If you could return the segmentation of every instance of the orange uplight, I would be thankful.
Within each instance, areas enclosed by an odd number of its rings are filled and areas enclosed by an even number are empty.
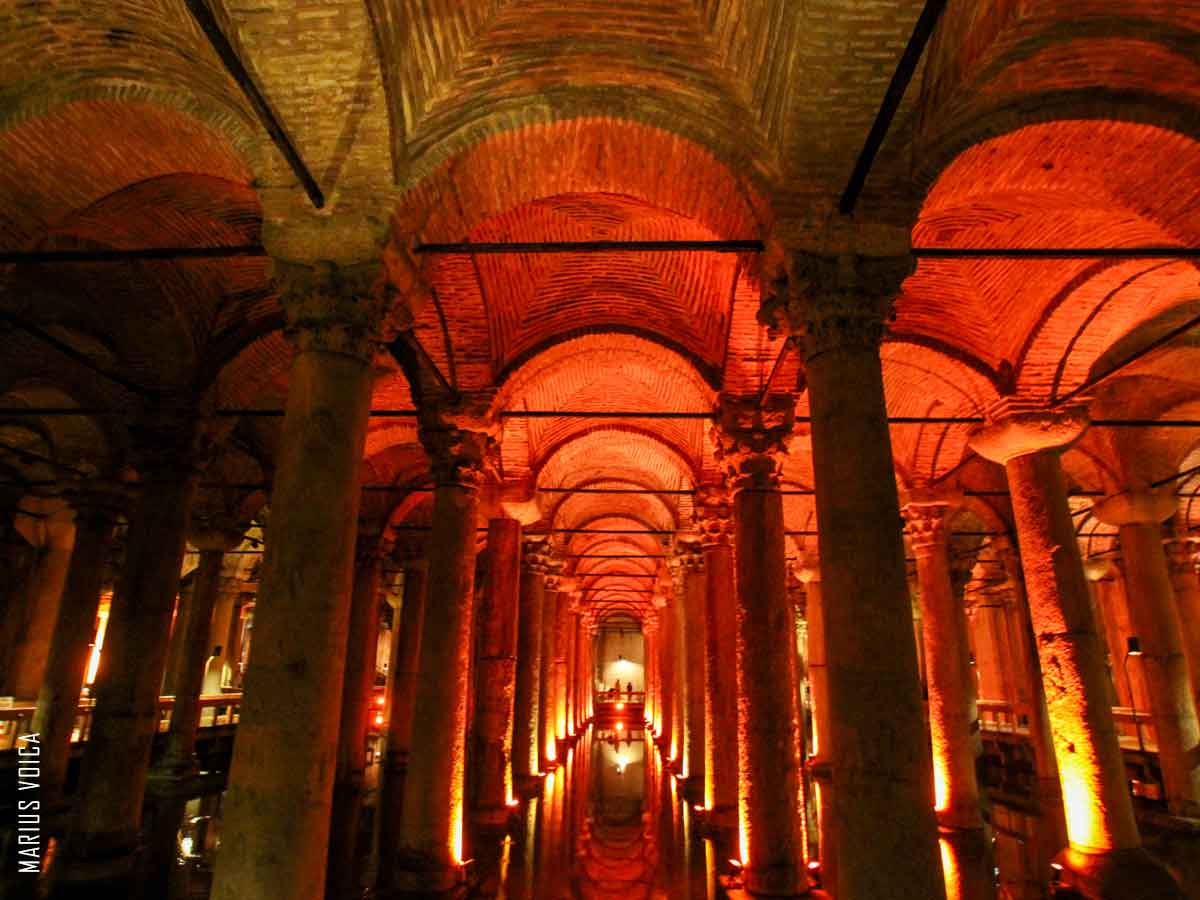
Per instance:
[[[546,751],[546,759],[549,761],[557,761],[557,750],[555,742],[547,742]]]
[[[947,900],[961,900],[960,873],[954,849],[946,839],[939,839],[939,848],[941,857]]]
[[[618,732],[623,731],[625,726],[623,722],[619,721],[615,723],[615,728]]]
[[[374,699],[375,706],[382,707],[386,704],[386,697],[382,694],[377,694]]]
[[[616,709],[621,710],[625,709],[625,703],[623,702],[617,702],[616,705]]]
[[[1068,837],[1072,845],[1102,850],[1111,848],[1113,844],[1112,837],[1104,821],[1103,811],[1098,808],[1097,798],[1093,790],[1084,765],[1078,756],[1064,758],[1060,754],[1059,759],[1060,775]]]
[[[377,713],[375,717],[374,722],[376,726],[382,726],[385,722],[383,713]]]

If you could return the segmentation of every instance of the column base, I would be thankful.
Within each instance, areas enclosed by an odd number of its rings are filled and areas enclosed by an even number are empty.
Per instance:
[[[754,869],[744,867],[742,874],[744,888],[752,896],[787,897],[798,897],[810,894],[810,886],[805,875],[800,872],[793,866],[773,866]]]
[[[52,866],[50,900],[83,900],[96,897],[122,897],[133,896],[141,850],[141,846],[124,842],[113,842],[102,850],[98,846],[83,855],[77,853],[66,856]]]
[[[537,797],[541,793],[542,780],[542,776],[538,774],[529,773],[527,774],[516,774],[514,777],[514,792],[516,796],[527,798]]]
[[[472,810],[470,815],[473,823],[483,828],[491,830],[504,830],[508,828],[514,817],[518,814],[519,806],[495,806]]]
[[[1186,896],[1167,869],[1142,848],[1095,853],[1087,853],[1074,848],[1068,848],[1058,855],[1053,865],[1058,875],[1058,884],[1087,900],[1185,900]]]
[[[679,782],[680,795],[691,805],[703,804],[705,788],[704,781],[704,775],[694,773]]]
[[[390,891],[384,897],[426,896],[449,897],[457,896],[456,892],[465,891],[467,884],[466,870],[462,865],[449,863],[417,853],[402,853],[396,859]]]

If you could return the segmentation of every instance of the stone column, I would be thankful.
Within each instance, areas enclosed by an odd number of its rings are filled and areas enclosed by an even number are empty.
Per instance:
[[[674,728],[676,703],[678,696],[675,668],[676,616],[674,607],[679,602],[673,590],[663,594],[664,598],[670,593],[670,598],[659,611],[659,628],[656,635],[656,663],[659,687],[657,698],[659,721],[659,745],[669,762],[677,759],[677,740]]]
[[[235,609],[238,599],[240,583],[235,581],[222,590],[218,596],[212,618],[208,639],[208,655],[205,668],[202,694],[220,694],[225,681],[226,666],[235,666],[237,661],[231,655],[230,633],[235,621]]]
[[[436,892],[454,889],[462,877],[464,827],[466,735],[479,495],[494,446],[485,400],[465,400],[463,406],[431,413],[422,424],[421,438],[431,458],[436,483],[430,551],[429,593],[423,630],[414,722],[420,729],[421,742],[414,742],[408,765],[398,851],[397,889]]]
[[[541,645],[539,699],[539,768],[543,771],[557,767],[557,706],[556,693],[557,681],[555,668],[557,635],[558,593],[559,574],[562,567],[560,561],[547,557],[547,571],[545,578],[540,626]]]
[[[690,801],[701,802],[704,793],[706,755],[705,735],[707,634],[706,621],[706,577],[703,551],[699,541],[687,545],[684,560],[684,617],[685,624],[684,665],[687,675],[687,702],[685,713],[687,793]]]
[[[404,792],[409,757],[413,743],[413,727],[428,583],[427,573],[428,565],[423,548],[409,546],[401,562],[405,572],[396,667],[390,686],[389,717],[384,778],[380,799],[380,862],[379,884],[384,887],[394,884],[396,861],[391,851],[399,844],[403,819]]]
[[[645,665],[644,677],[645,697],[645,717],[652,736],[656,740],[660,730],[659,719],[659,672],[658,668],[659,616],[656,610],[649,610],[642,623],[643,633]],[[591,671],[591,682],[594,686],[596,678],[594,659]],[[651,752],[651,741],[647,740],[647,753]]]
[[[554,652],[554,734],[557,745],[561,748],[567,737],[567,719],[568,663],[570,648],[569,624],[571,616],[570,610],[571,600],[569,592],[560,588],[556,595]],[[556,752],[556,758],[562,758],[564,753]]]
[[[38,556],[26,589],[30,592],[26,620],[14,651],[11,681],[13,696],[21,700],[37,698],[43,682],[75,539],[73,513],[69,505],[59,498],[38,498],[37,511],[41,518],[24,517],[23,527],[32,520],[32,529],[40,539]]]
[[[41,807],[43,814],[57,812],[66,805],[63,796],[70,755],[70,742],[95,632],[97,615],[113,532],[118,518],[127,504],[127,489],[114,483],[92,482],[70,488],[67,498],[75,513],[75,538],[57,622],[47,658],[46,676],[43,680],[30,730],[39,735],[41,747]]]
[[[950,573],[948,521],[954,509],[948,501],[925,497],[911,500],[902,510],[917,566],[919,600],[924,622],[924,649],[928,688],[928,707],[933,756],[935,809],[941,826],[955,830],[982,830],[983,825],[976,771],[977,714],[974,675],[970,663],[965,609],[954,594]]]
[[[1168,807],[1173,814],[1194,817],[1200,816],[1200,733],[1188,664],[1184,651],[1182,626],[1162,541],[1161,524],[1177,510],[1177,500],[1173,494],[1152,494],[1148,492],[1127,492],[1108,497],[1093,506],[1093,515],[1104,523],[1119,526],[1128,610],[1133,632],[1140,642],[1142,675],[1146,683]]]
[[[711,483],[700,487],[695,498],[700,529],[705,579],[704,613],[707,624],[705,635],[705,806],[709,808],[710,821],[724,829],[736,826],[738,787],[737,621],[732,538],[732,499],[722,483]]]
[[[1200,577],[1198,577],[1196,544],[1191,539],[1176,537],[1166,543],[1172,583],[1174,590],[1183,634],[1184,650],[1192,680],[1192,694],[1200,705]]]
[[[809,388],[814,474],[829,683],[832,792],[836,810],[838,859],[836,897],[852,900],[882,896],[928,900],[945,896],[932,796],[931,758],[925,730],[917,659],[879,349],[891,303],[912,263],[907,257],[879,259],[845,256],[835,259],[798,254],[793,261],[797,285],[789,294],[780,284],[766,302],[764,312],[783,312],[784,323],[802,338]]]
[[[813,743],[810,753],[810,766],[816,795],[818,824],[818,842],[822,882],[831,886],[837,884],[835,817],[831,779],[831,716],[826,648],[824,603],[819,562],[815,554],[809,554],[800,567],[798,575],[806,590],[807,660],[812,709]]]
[[[540,769],[539,739],[542,638],[541,628],[544,587],[546,543],[542,540],[525,540],[523,549],[519,598],[513,736],[513,773],[523,791],[530,790]]]
[[[809,885],[803,862],[802,834],[798,811],[803,808],[798,748],[802,745],[794,704],[795,644],[793,616],[786,585],[785,533],[779,475],[786,440],[793,426],[795,398],[790,395],[721,399],[720,424],[714,435],[718,443],[717,454],[733,487],[737,561],[737,672],[739,755],[739,818],[742,858],[746,888],[753,894],[788,896],[807,892]]]
[[[329,856],[326,881],[326,900],[362,896],[359,862],[363,855],[358,842],[365,787],[367,735],[374,694],[380,611],[380,592],[383,558],[387,549],[378,532],[360,522],[355,548],[354,570],[342,692],[336,768],[332,793]]]
[[[1087,897],[1160,898],[1181,896],[1170,876],[1142,852],[1112,710],[1108,702],[1103,645],[1097,631],[1067,499],[1067,486],[1059,455],[1086,429],[1086,411],[1080,407],[1054,413],[1008,408],[972,436],[971,447],[982,456],[1006,466],[1033,628],[1037,643],[1063,797],[1070,846],[1064,858],[1066,881]]]
[[[196,430],[194,409],[161,407],[151,411],[132,427],[140,486],[126,538],[125,555],[112,603],[96,685],[96,704],[84,755],[73,822],[65,844],[58,874],[59,889],[66,893],[81,883],[102,884],[109,890],[123,890],[135,857],[154,736],[158,733],[158,704],[173,610],[185,546],[186,528],[195,488]]]
[[[476,758],[479,773],[476,818],[490,824],[503,824],[509,816],[509,800],[514,796],[512,778],[514,711],[516,684],[519,594],[521,585],[521,525],[513,518],[493,518],[488,525],[487,550],[490,558],[488,590],[479,624],[477,688],[478,699],[475,709]]]
[[[675,761],[674,772],[686,777],[689,763],[687,754],[689,737],[687,731],[688,720],[687,715],[690,680],[686,659],[687,630],[686,613],[687,573],[681,557],[677,555],[674,561],[675,566],[674,591],[670,612],[673,618],[672,637],[673,645],[672,649],[675,692],[672,704],[672,756]]]
[[[285,332],[295,347],[271,501],[271,517],[255,610],[254,652],[244,680],[245,691],[224,808],[223,845],[212,888],[212,900],[316,900],[323,897],[351,598],[355,534],[360,499],[359,472],[368,422],[372,382],[371,362],[380,341],[384,306],[377,289],[378,268],[372,265],[344,269],[324,262],[315,268],[280,264],[281,299],[287,319]]]
[[[199,565],[190,601],[175,625],[181,636],[181,657],[175,685],[175,698],[164,755],[156,764],[156,770],[172,776],[192,773],[196,768],[195,747],[201,711],[200,702],[205,665],[208,659],[210,626],[217,599],[222,591],[222,573],[225,552],[234,549],[241,543],[244,529],[231,525],[226,528],[212,527],[210,523],[193,528],[189,542],[200,551]]]

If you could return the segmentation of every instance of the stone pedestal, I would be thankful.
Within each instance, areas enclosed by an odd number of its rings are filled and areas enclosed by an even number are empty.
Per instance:
[[[540,770],[539,733],[541,686],[542,623],[546,543],[539,541],[525,541],[523,550],[519,597],[513,733],[513,772],[521,790],[528,790]]]
[[[935,900],[944,896],[933,802],[931,759],[925,731],[917,660],[879,350],[889,307],[912,263],[906,259],[796,257],[791,286],[779,285],[764,304],[802,339],[809,389],[815,491],[828,669],[832,789],[836,824],[837,884],[830,889],[841,900],[857,900],[885,896],[899,900]]]
[[[462,880],[465,801],[465,758],[479,491],[494,443],[482,426],[482,414],[452,420],[444,416],[423,424],[421,436],[432,461],[436,482],[430,550],[429,593],[422,636],[414,725],[420,729],[420,741],[414,741],[408,763],[398,848],[386,847],[384,852],[395,852],[396,877],[394,886],[403,891],[443,892],[454,889]],[[480,426],[467,429],[464,419]]]
[[[1161,537],[1161,523],[1175,513],[1178,504],[1174,494],[1127,493],[1111,496],[1093,506],[1093,515],[1099,520],[1119,527],[1130,623],[1140,645],[1141,672],[1147,688],[1168,807],[1173,814],[1200,818],[1200,731],[1188,665],[1184,652],[1182,627]]]
[[[487,549],[490,558],[488,590],[478,627],[477,699],[474,724],[477,783],[475,816],[480,821],[500,825],[507,820],[510,810],[508,803],[514,796],[512,778],[514,713],[516,687],[518,608],[521,583],[521,529],[519,521],[509,518],[496,518],[489,521]]]
[[[131,871],[137,849],[143,798],[150,765],[153,740],[158,730],[158,702],[185,543],[186,527],[195,488],[195,420],[193,410],[186,408],[156,408],[133,427],[140,484],[127,535],[125,555],[112,603],[96,685],[96,705],[82,763],[78,799],[56,877],[65,892],[72,883],[87,882],[118,891]]]
[[[704,805],[709,809],[709,821],[720,828],[736,827],[738,787],[737,609],[732,540],[732,498],[722,484],[709,484],[701,487],[697,494],[697,510],[702,537],[705,583],[704,589],[705,641],[705,788]]]
[[[944,501],[927,498],[908,502],[902,509],[917,566],[919,600],[925,625],[923,641],[928,689],[928,704],[933,760],[935,809],[942,827],[955,830],[982,830],[983,824],[976,772],[977,716],[974,675],[970,664],[965,608],[954,594],[951,581],[948,527],[954,506]]]
[[[799,815],[802,805],[799,745],[801,740],[794,701],[794,624],[786,583],[785,537],[778,467],[793,424],[795,397],[785,395],[766,398],[723,398],[720,425],[714,436],[719,440],[718,455],[734,492],[734,516],[737,552],[737,667],[740,841],[745,885],[753,895],[792,896],[808,891]]]
[[[324,895],[333,779],[336,768],[359,493],[359,471],[365,444],[372,383],[371,363],[378,345],[383,308],[374,265],[344,270],[325,263],[316,268],[284,266],[281,300],[288,318],[286,332],[296,346],[271,500],[271,516],[255,612],[254,652],[248,671],[224,810],[223,843],[211,894],[213,900],[318,900]]]
[[[67,498],[75,512],[75,540],[62,597],[62,602],[30,731],[39,735],[41,746],[41,806],[43,814],[59,811],[65,804],[63,794],[70,756],[70,743],[91,651],[105,570],[116,521],[129,501],[122,486],[100,482],[76,486],[69,491]]]
[[[326,882],[326,900],[360,897],[362,893],[360,861],[364,853],[358,842],[365,787],[367,736],[374,695],[380,609],[380,589],[382,562],[386,548],[375,529],[360,526],[355,549],[355,561],[343,684],[336,770],[332,795],[329,857]]]
[[[1006,466],[1033,628],[1036,638],[1065,809],[1067,832],[1071,847],[1065,876],[1103,865],[1141,847],[1112,711],[1107,695],[1103,645],[1095,623],[1067,499],[1067,487],[1058,452],[1076,440],[1086,426],[1086,413],[1080,408],[1056,414],[1008,409],[972,436],[972,446],[980,455]],[[1094,892],[1080,884],[1086,896],[1100,899],[1118,895]],[[1180,896],[1177,889],[1164,891],[1163,898]]]

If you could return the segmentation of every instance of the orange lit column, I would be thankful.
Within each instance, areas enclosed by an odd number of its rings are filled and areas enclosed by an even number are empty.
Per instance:
[[[702,485],[696,494],[696,506],[701,535],[705,580],[704,590],[705,638],[705,805],[710,809],[710,820],[722,828],[736,825],[738,786],[737,673],[737,633],[732,536],[732,501],[724,484]]]
[[[675,672],[676,653],[675,648],[676,620],[675,605],[679,602],[672,587],[667,590],[659,590],[664,605],[659,610],[659,628],[655,639],[659,688],[657,700],[660,730],[658,740],[660,749],[669,760],[676,759],[674,726],[677,695]]]
[[[1198,578],[1196,545],[1192,539],[1183,537],[1171,539],[1166,545],[1172,581],[1183,634],[1184,650],[1192,680],[1192,695],[1200,705],[1200,578]]]
[[[42,685],[70,562],[75,535],[72,510],[61,498],[51,497],[26,498],[23,507],[37,504],[29,516],[18,516],[16,525],[19,530],[36,535],[35,543],[40,544],[36,563],[26,587],[30,594],[26,620],[15,647],[10,679],[12,695],[22,701],[36,698]]]
[[[112,891],[129,875],[136,851],[154,736],[158,730],[158,694],[166,661],[167,646],[185,546],[185,532],[196,483],[194,410],[186,408],[155,408],[134,427],[137,471],[142,482],[128,528],[124,559],[111,608],[96,685],[96,704],[83,760],[74,818],[57,874],[64,893],[79,882],[104,883]]]
[[[414,718],[428,582],[426,552],[421,546],[409,545],[402,550],[400,563],[405,571],[396,667],[390,686],[389,716],[384,778],[380,797],[379,882],[381,887],[393,887],[396,879],[395,857],[389,850],[398,846],[402,826],[405,783],[409,757],[413,742]]]
[[[810,750],[810,765],[817,802],[819,856],[823,883],[831,886],[837,883],[835,828],[830,762],[832,755],[830,743],[831,721],[826,650],[824,601],[819,563],[815,554],[808,554],[799,569],[798,578],[806,586],[807,662],[812,709],[812,724],[813,744]]]
[[[847,256],[835,259],[798,254],[792,259],[801,290],[790,293],[777,289],[765,306],[782,305],[787,325],[802,338],[809,392],[816,506],[824,604],[830,715],[831,776],[837,827],[837,886],[831,890],[841,900],[881,897],[930,899],[945,896],[934,813],[931,758],[925,729],[917,658],[879,348],[891,303],[911,265],[908,257],[876,259]]]
[[[902,509],[910,542],[917,561],[918,590],[924,623],[924,644],[936,809],[941,826],[957,830],[981,830],[983,825],[976,771],[976,738],[977,716],[974,674],[970,665],[965,608],[952,589],[949,557],[948,518],[953,508],[947,502],[929,498],[911,500]]]
[[[1175,513],[1178,504],[1175,495],[1128,492],[1108,497],[1093,507],[1092,514],[1102,522],[1118,526],[1126,584],[1127,608],[1133,632],[1140,642],[1140,665],[1147,689],[1168,806],[1173,815],[1200,816],[1200,759],[1196,752],[1200,742],[1200,731],[1187,660],[1184,654],[1182,628],[1162,540],[1161,523]]]
[[[513,736],[513,761],[514,775],[522,792],[528,790],[540,769],[539,736],[541,680],[542,636],[541,629],[545,570],[544,541],[526,540],[524,544],[521,565],[518,617]]]
[[[494,444],[485,398],[464,401],[473,409],[460,408],[423,425],[420,436],[432,461],[436,482],[430,550],[429,585],[422,639],[414,721],[422,739],[414,742],[409,758],[397,859],[397,887],[402,890],[444,891],[453,889],[462,879],[466,737],[479,491],[490,465]]]
[[[688,575],[684,561],[686,554],[681,555],[677,553],[673,561],[675,566],[673,599],[670,609],[673,620],[672,636],[673,644],[672,648],[675,692],[672,707],[672,733],[671,756],[675,761],[674,772],[687,776],[689,761],[687,756],[689,737],[687,731],[688,692],[691,680],[687,668],[686,646],[687,642],[686,601]]]
[[[707,650],[706,621],[706,579],[702,546],[697,542],[688,545],[685,561],[684,619],[685,623],[684,664],[687,677],[687,701],[685,718],[687,791],[689,801],[697,803],[703,801],[706,759],[705,740],[705,677]]]
[[[193,586],[192,596],[182,620],[175,622],[181,636],[182,650],[179,669],[176,674],[175,695],[165,751],[154,767],[161,776],[174,777],[190,773],[196,770],[195,746],[201,711],[200,700],[208,648],[209,631],[214,608],[222,589],[222,572],[226,551],[236,548],[241,543],[244,528],[215,526],[193,514],[190,542],[199,552],[199,565]]]
[[[976,431],[970,444],[977,453],[1006,467],[1025,578],[1026,589],[1041,668],[1064,802],[1069,848],[1064,858],[1069,882],[1087,897],[1105,898],[1119,894],[1122,898],[1179,897],[1179,891],[1170,876],[1141,850],[1113,715],[1108,700],[1103,645],[1096,628],[1067,499],[1067,488],[1059,454],[1082,434],[1086,426],[1086,410],[1077,407],[1060,413],[1015,410]]]
[[[569,688],[568,675],[568,664],[570,645],[571,597],[563,582],[567,579],[560,579],[560,585],[555,597],[554,640],[554,735],[559,748],[567,739],[567,693]],[[556,751],[555,758],[561,758],[562,754]]]
[[[652,733],[656,734],[659,727],[658,720],[659,689],[658,666],[658,642],[659,618],[656,611],[650,609],[645,616],[642,623],[643,631],[645,665],[644,676],[645,698],[645,718]],[[595,668],[593,664],[591,676],[593,685],[596,679]],[[647,749],[651,745],[647,740]]]
[[[488,523],[487,550],[490,559],[487,592],[478,626],[477,702],[475,708],[476,768],[479,773],[475,817],[490,823],[503,823],[509,814],[508,801],[513,794],[512,777],[515,681],[516,675],[519,595],[521,584],[521,525],[513,518],[493,518]]]
[[[557,710],[556,691],[557,681],[555,668],[557,639],[558,587],[562,565],[558,560],[547,558],[548,573],[545,577],[540,631],[541,641],[539,708],[539,765],[543,771],[554,766],[557,759]]]
[[[753,894],[789,896],[808,891],[799,819],[801,778],[797,750],[800,739],[794,701],[795,641],[793,614],[786,587],[785,535],[779,477],[786,440],[792,429],[795,399],[792,395],[721,399],[718,454],[733,487],[737,561],[737,678],[739,754],[739,827],[746,888]]]
[[[372,699],[374,695],[380,611],[380,588],[384,547],[379,532],[361,524],[355,546],[355,560],[342,692],[336,768],[332,795],[330,837],[326,898],[331,900],[363,894],[359,881],[361,852],[357,841],[365,787],[367,739]]]
[[[253,654],[244,681],[245,690],[223,812],[223,846],[214,877],[212,900],[317,900],[324,896],[333,783],[336,763],[352,587],[360,466],[365,444],[372,380],[371,362],[378,346],[384,304],[377,291],[378,267],[372,264],[341,269],[327,262],[314,267],[277,263],[287,335],[295,347],[271,498],[271,516],[255,609]]]
[[[41,747],[41,809],[43,814],[57,812],[63,805],[63,792],[70,755],[70,742],[89,659],[109,551],[116,522],[126,503],[125,489],[115,484],[92,482],[69,490],[67,498],[75,513],[75,540],[62,597],[62,602],[30,731],[39,735]]]

